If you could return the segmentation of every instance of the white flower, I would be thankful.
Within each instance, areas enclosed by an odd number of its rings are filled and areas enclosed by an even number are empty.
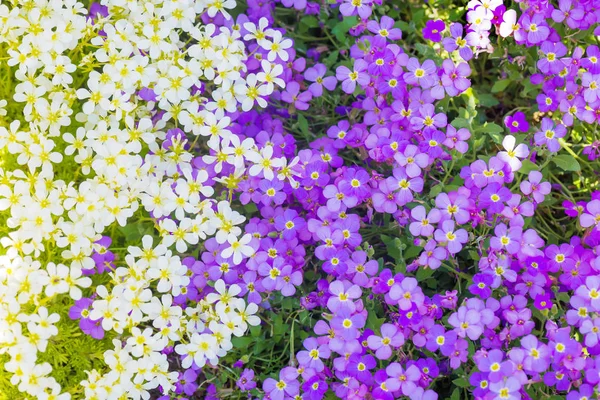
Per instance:
[[[471,28],[476,32],[489,31],[491,27],[491,17],[493,17],[493,12],[490,18],[486,9],[486,8],[480,6],[472,10],[468,11],[467,16],[467,21],[471,24]]]
[[[249,152],[246,156],[248,160],[254,163],[254,165],[250,167],[249,172],[251,176],[257,176],[262,173],[265,179],[272,180],[274,176],[273,168],[278,168],[283,166],[283,161],[277,158],[273,158],[273,147],[267,144],[260,152],[254,151]]]
[[[518,171],[522,167],[522,163],[520,159],[526,158],[529,154],[529,149],[525,144],[521,143],[515,147],[516,142],[516,138],[512,135],[508,135],[504,137],[502,144],[506,151],[502,151],[498,153],[498,158],[506,163],[510,165],[512,171],[514,172]]]
[[[258,44],[262,47],[267,37],[271,36],[274,31],[270,29],[266,29],[269,25],[268,19],[264,17],[261,17],[258,26],[251,22],[246,22],[242,25],[248,32],[243,39],[247,41],[256,40]]]
[[[251,241],[252,237],[250,234],[246,234],[239,240],[234,234],[230,234],[227,239],[230,247],[225,248],[221,253],[222,258],[228,258],[233,256],[233,261],[235,265],[240,264],[243,258],[247,258],[254,254],[254,249],[250,246],[246,245]]]
[[[261,66],[264,71],[257,74],[257,79],[262,82],[266,82],[267,93],[272,93],[274,89],[274,84],[281,88],[285,88],[285,84],[284,80],[277,77],[283,74],[283,69],[282,65],[278,64],[272,64],[265,60],[261,60]]]
[[[277,57],[286,62],[289,58],[287,51],[293,44],[292,40],[288,39],[284,39],[280,31],[273,31],[272,36],[272,40],[266,40],[260,43],[260,44],[265,50],[269,50],[267,57],[268,61],[272,62],[276,60]]]
[[[49,314],[48,309],[43,306],[38,309],[37,314],[32,314],[28,316],[28,322],[27,327],[30,332],[36,333],[43,339],[47,339],[58,334],[58,329],[53,325],[59,321],[60,317],[57,313]]]
[[[227,309],[237,302],[239,300],[236,296],[241,292],[241,288],[236,284],[231,285],[227,289],[223,280],[219,278],[215,283],[214,287],[217,293],[211,293],[206,296],[206,301],[211,304],[216,303],[215,307],[215,311],[219,314],[223,313]]]
[[[509,9],[503,15],[503,21],[500,25],[499,32],[502,37],[507,37],[513,34],[514,32],[519,29],[519,25],[517,23],[517,14],[515,10]]]

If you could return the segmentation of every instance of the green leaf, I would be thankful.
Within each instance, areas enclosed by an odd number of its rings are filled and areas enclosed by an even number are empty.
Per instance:
[[[424,281],[429,278],[433,273],[435,271],[430,268],[424,268],[422,267],[418,269],[416,275],[416,279],[420,282]]]
[[[477,128],[476,127],[476,132],[493,133],[500,133],[504,132],[504,128],[501,126],[495,123],[487,123],[483,125]]]
[[[315,28],[319,26],[319,24],[318,19],[314,16],[306,16],[301,19],[301,23],[309,28]]]
[[[459,388],[455,388],[451,396],[450,400],[460,400],[461,389]]]
[[[467,119],[463,118],[456,118],[452,121],[451,125],[458,129],[463,128],[470,128],[471,124],[470,123]]]
[[[462,388],[469,387],[469,384],[465,378],[460,378],[453,380],[453,383],[457,386]]]
[[[493,93],[496,93],[504,91],[508,86],[511,82],[510,80],[506,79],[502,80],[500,80],[495,82],[491,89],[492,94]]]
[[[478,95],[478,100],[480,105],[484,107],[493,107],[499,104],[499,103],[498,99],[494,96],[490,94],[486,93],[484,93]]]
[[[528,174],[530,171],[537,170],[539,169],[537,165],[530,161],[530,160],[525,159],[523,160],[522,161],[522,165],[521,170],[520,168],[518,172],[524,174]]]
[[[352,16],[354,17],[349,17],[345,18],[342,22],[336,24],[332,30],[332,32],[335,36],[340,42],[345,43],[347,38],[347,34],[350,29],[357,24],[357,16]]]
[[[366,324],[366,328],[371,329],[375,332],[379,332],[381,325],[385,322],[385,318],[377,318],[376,314],[374,310],[369,310],[368,318],[367,319]]]
[[[339,51],[337,50],[332,50],[329,55],[325,58],[324,63],[327,66],[331,67],[337,60],[339,53]]]
[[[442,185],[441,183],[436,185],[430,189],[429,194],[432,198],[436,196],[441,192],[443,188],[443,183]]]
[[[307,120],[303,115],[299,114],[298,117],[298,125],[301,132],[307,139],[308,141],[309,135],[310,137],[309,130],[308,121]]]
[[[552,158],[552,161],[560,168],[565,171],[574,171],[576,172],[581,170],[579,162],[572,156],[568,154],[561,154],[563,155],[558,155]]]

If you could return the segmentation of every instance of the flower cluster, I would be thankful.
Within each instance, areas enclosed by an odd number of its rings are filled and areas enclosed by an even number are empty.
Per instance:
[[[380,0],[339,0],[328,5],[298,0],[248,2],[239,8],[234,0],[106,1],[91,3],[41,1],[0,5],[0,65],[8,80],[0,94],[0,198],[0,363],[0,391],[40,399],[217,398],[222,391],[268,399],[414,399],[459,398],[466,389],[477,399],[541,398],[558,392],[573,400],[592,397],[600,381],[600,192],[592,192],[600,146],[594,126],[600,110],[600,49],[587,43],[599,22],[597,0],[517,1],[518,7],[501,0],[472,0],[464,8],[466,24],[440,11],[415,12],[412,5],[383,4]],[[73,384],[49,353],[80,334],[100,345]],[[497,99],[520,87],[534,101],[505,109]],[[491,83],[485,73],[494,60],[507,58],[512,64]],[[555,220],[575,227],[557,234]],[[406,24],[399,9],[412,14],[417,22]],[[272,341],[270,356],[259,353]]]

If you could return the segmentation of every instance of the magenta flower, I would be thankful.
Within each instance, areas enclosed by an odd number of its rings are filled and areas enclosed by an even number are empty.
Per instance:
[[[504,123],[509,129],[511,133],[523,132],[527,132],[529,129],[529,124],[526,119],[525,113],[518,111],[512,115],[505,118]]]
[[[445,23],[441,20],[429,20],[426,24],[422,31],[424,38],[430,40],[434,42],[440,42],[442,38],[442,33],[445,29]]]

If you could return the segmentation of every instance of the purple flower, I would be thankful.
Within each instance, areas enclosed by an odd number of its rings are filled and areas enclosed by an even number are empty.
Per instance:
[[[305,339],[303,344],[306,350],[299,351],[297,355],[298,362],[302,365],[308,368],[311,368],[318,372],[322,372],[325,366],[321,358],[327,359],[330,355],[330,350],[327,344],[319,344],[316,338],[308,337],[310,338]]]
[[[372,11],[370,5],[372,0],[343,0],[343,1],[339,8],[342,15],[345,16],[359,15],[361,19],[366,19],[370,16]]]
[[[559,5],[558,9],[554,9],[551,15],[553,20],[558,23],[561,23],[566,20],[567,25],[572,29],[575,29],[579,27],[582,19],[584,18],[585,14],[584,8],[581,7],[577,1],[574,5],[572,0],[559,0]]]
[[[274,225],[276,229],[283,232],[282,237],[285,240],[289,240],[293,239],[298,231],[303,229],[306,225],[306,221],[302,217],[298,216],[298,213],[294,210],[288,209],[281,215],[275,218],[275,223]]]
[[[535,144],[539,146],[546,145],[549,151],[556,152],[560,150],[561,146],[558,140],[566,135],[566,127],[561,124],[555,124],[553,120],[549,118],[543,118],[541,125],[541,130],[535,133],[534,138]]]
[[[450,31],[451,37],[448,38],[444,38],[442,42],[445,50],[451,52],[458,50],[460,56],[463,60],[468,61],[473,57],[473,52],[466,40],[463,36],[463,24],[456,22],[450,25]]]
[[[441,81],[448,95],[453,97],[458,95],[466,90],[470,87],[471,83],[467,77],[471,74],[471,70],[468,64],[464,62],[455,65],[453,61],[449,59],[445,59],[442,65],[443,73],[441,77]]]
[[[327,308],[335,313],[341,308],[346,308],[353,313],[355,310],[354,300],[360,298],[362,291],[357,285],[353,285],[349,282],[336,280],[330,284],[329,291],[332,295],[327,302]]]
[[[400,390],[404,395],[408,395],[414,392],[417,387],[416,383],[417,383],[421,376],[419,368],[415,365],[411,365],[405,368],[397,362],[389,364],[386,368],[386,373],[390,378],[386,380],[386,387],[391,391],[396,391]]]
[[[323,93],[323,86],[330,91],[335,89],[337,83],[337,79],[333,76],[325,77],[327,70],[326,66],[320,63],[309,68],[304,72],[304,76],[307,81],[313,82],[308,89],[314,97],[320,97]]]
[[[416,222],[410,223],[409,230],[413,236],[431,236],[434,231],[434,227],[430,224],[435,224],[439,222],[442,216],[438,209],[432,209],[427,215],[425,208],[422,206],[418,206],[411,210],[411,216]]]
[[[304,393],[305,397],[304,398],[318,400],[323,399],[324,396],[328,389],[328,385],[322,378],[317,375],[315,375],[310,378],[302,385],[302,389]]]
[[[465,128],[461,128],[457,130],[453,126],[449,124],[446,128],[446,138],[443,143],[447,148],[452,149],[456,149],[459,153],[464,154],[468,151],[468,145],[466,141],[471,137],[469,130]]]
[[[500,398],[504,400],[520,400],[521,396],[519,392],[521,385],[517,379],[513,377],[508,377],[503,380],[496,382],[490,382],[490,391],[496,395],[494,398]]]
[[[493,277],[488,274],[479,273],[479,274],[474,275],[473,280],[473,284],[469,287],[469,291],[473,294],[478,296],[483,299],[487,298],[491,295],[491,291],[490,287],[493,283]]]
[[[547,345],[540,343],[536,337],[532,335],[527,335],[521,339],[521,346],[524,350],[526,355],[524,362],[525,371],[542,372],[546,369],[550,362],[550,353]]]
[[[447,220],[442,223],[441,229],[436,229],[434,236],[435,240],[441,243],[446,243],[447,250],[452,254],[456,254],[462,249],[463,245],[468,242],[468,235],[465,229],[459,229],[455,231],[455,225],[454,221]]]
[[[580,223],[582,227],[587,228],[594,226],[600,226],[600,200],[592,200],[585,206],[585,210],[580,216]]]
[[[511,133],[523,132],[527,132],[529,129],[529,124],[526,119],[525,113],[519,111],[514,114],[510,116],[507,116],[504,120],[505,125],[509,129]]]
[[[287,84],[285,91],[283,91],[281,95],[281,99],[285,102],[293,104],[298,110],[307,110],[309,107],[309,103],[312,98],[312,94],[310,91],[300,92],[300,85],[294,81]]]
[[[423,186],[423,179],[419,177],[411,178],[408,176],[403,168],[395,168],[393,171],[393,176],[386,179],[386,184],[389,190],[399,189],[396,193],[396,201],[399,206],[405,205],[413,200],[413,192],[421,193]]]
[[[199,386],[196,381],[198,376],[198,373],[192,369],[189,369],[184,372],[180,373],[178,382],[176,382],[176,388],[183,391],[186,395],[191,396],[195,393]]]
[[[532,16],[524,13],[520,21],[520,24],[527,33],[527,42],[532,45],[534,45],[543,42],[550,35],[550,30],[546,23],[544,15],[540,13],[536,13]]]
[[[394,28],[394,20],[389,17],[384,15],[381,18],[379,23],[373,20],[369,20],[367,23],[367,28],[371,33],[376,34],[384,38],[391,40],[398,40],[402,38],[402,31],[398,28]]]
[[[365,317],[360,314],[353,314],[349,309],[345,308],[341,308],[331,322],[331,326],[335,329],[336,333],[339,333],[341,337],[348,341],[356,338],[358,334],[358,329],[364,328],[365,322]]]
[[[586,102],[591,103],[595,101],[600,98],[600,74],[592,74],[586,71],[582,76],[582,84],[585,89],[583,93],[584,94],[584,98]]]
[[[540,49],[544,56],[539,59],[537,63],[537,67],[545,74],[557,74],[564,68],[564,64],[560,58],[565,56],[567,52],[566,46],[560,42],[554,43],[546,41],[541,45]]]
[[[542,174],[538,171],[530,171],[528,178],[528,180],[521,182],[520,187],[521,191],[527,196],[531,195],[536,203],[540,203],[544,201],[546,195],[550,193],[551,189],[551,186],[549,182],[541,182],[542,178]]]
[[[337,80],[342,82],[342,89],[346,94],[351,94],[355,91],[357,82],[361,86],[365,86],[370,82],[370,78],[366,71],[368,66],[368,65],[365,61],[361,59],[357,59],[354,63],[354,67],[352,71],[345,66],[341,66],[337,67],[336,72],[336,76]]]
[[[421,65],[417,58],[410,58],[406,67],[408,71],[404,73],[403,77],[406,83],[412,85],[418,85],[424,88],[432,87],[437,78],[435,75],[437,70],[437,68],[432,60],[427,60]]]
[[[445,23],[441,20],[428,20],[426,25],[423,29],[423,34],[424,38],[430,40],[434,42],[440,42],[442,38],[442,33],[445,29]]]
[[[407,145],[404,151],[396,153],[394,156],[395,161],[401,166],[406,169],[406,174],[411,178],[421,175],[421,169],[427,167],[429,164],[429,157],[427,154],[419,152],[418,146],[412,145]]]
[[[493,349],[486,356],[476,359],[476,364],[480,371],[488,373],[489,380],[493,383],[501,381],[504,377],[512,375],[513,369],[513,364],[509,361],[504,361],[504,354],[502,350]]]
[[[268,394],[272,400],[282,400],[289,397],[294,397],[299,391],[300,383],[295,379],[288,379],[281,371],[278,381],[272,378],[267,378],[263,383],[262,389]]]
[[[367,340],[370,349],[376,351],[375,355],[379,359],[385,360],[390,358],[392,354],[392,348],[397,348],[403,345],[405,340],[404,336],[395,325],[385,323],[380,327],[381,336],[373,335],[369,336]]]
[[[508,228],[504,223],[497,225],[494,229],[495,236],[490,239],[490,248],[497,250],[501,250],[505,249],[507,251],[511,254],[517,254],[521,247],[522,229],[520,226],[515,226]]]
[[[447,125],[447,116],[443,113],[435,114],[435,107],[431,104],[426,104],[419,108],[419,115],[416,115],[410,119],[412,129],[416,130],[423,129],[431,129],[442,128]]]
[[[398,305],[401,310],[410,310],[413,304],[423,304],[424,296],[420,287],[419,287],[416,279],[411,277],[407,277],[399,284],[395,284],[391,287],[389,295],[391,299],[398,302]]]

